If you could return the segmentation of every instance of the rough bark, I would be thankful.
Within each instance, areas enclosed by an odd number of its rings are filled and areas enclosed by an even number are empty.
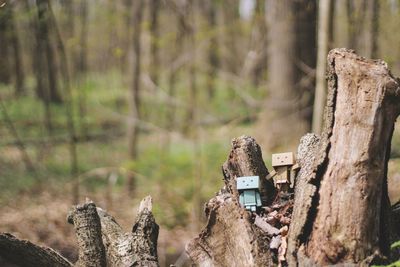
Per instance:
[[[106,248],[107,256],[107,262],[109,266],[158,266],[157,247],[157,243],[159,227],[156,223],[153,215],[151,211],[152,207],[151,197],[148,196],[142,200],[140,205],[135,223],[131,232],[124,232],[121,227],[111,215],[107,214],[104,210],[98,209],[98,213],[101,221],[102,229],[102,237]]]
[[[235,200],[238,200],[238,196],[236,188],[236,177],[256,175],[260,177],[260,181],[263,181],[264,185],[261,188],[261,196],[263,204],[266,204],[272,201],[275,194],[275,190],[273,184],[264,178],[269,174],[264,163],[260,146],[256,142],[254,138],[248,136],[244,136],[232,140],[232,149],[227,159],[222,167],[225,183],[228,191],[234,196]]]
[[[142,200],[139,207],[136,219],[131,232],[125,233],[113,217],[103,210],[96,207],[93,202],[89,202],[73,207],[67,218],[68,222],[74,225],[79,249],[79,259],[74,265],[65,259],[52,249],[35,245],[28,241],[18,239],[7,233],[0,233],[0,259],[2,263],[6,260],[6,263],[15,264],[18,266],[86,266],[107,266],[111,267],[138,266],[158,267],[157,247],[157,243],[159,228],[155,221],[152,211],[152,200],[150,195]]]
[[[30,241],[18,239],[14,236],[10,234],[6,233],[0,233],[0,256],[6,260],[6,263],[11,263],[15,264],[19,266],[34,267],[38,266],[49,267],[65,267],[74,266],[70,262],[53,250],[51,248],[39,246],[32,243]]]
[[[306,160],[313,165],[301,170],[296,188],[295,203],[289,237],[289,256],[293,256],[289,262],[293,266],[297,260],[299,265],[356,264],[368,264],[389,254],[389,237],[390,207],[387,203],[387,164],[389,157],[391,139],[395,121],[400,112],[400,91],[397,79],[393,78],[385,62],[365,59],[356,55],[353,51],[344,49],[333,49],[328,56],[329,75],[328,80],[329,89],[324,131],[314,153]]]
[[[68,222],[74,225],[75,230],[78,244],[79,248],[79,258],[77,264],[79,266],[106,266],[106,258],[105,249],[102,241],[101,234],[102,230],[99,216],[97,213],[96,206],[91,202],[85,204],[74,207],[70,213],[67,218]]]
[[[376,263],[383,263],[391,257],[389,246],[398,237],[398,217],[393,216],[388,200],[387,185],[387,163],[389,159],[391,139],[395,121],[400,112],[400,87],[397,79],[392,77],[385,62],[378,60],[370,60],[357,56],[353,51],[345,49],[334,49],[328,54],[328,90],[324,129],[321,135],[308,134],[301,139],[297,155],[297,160],[301,168],[296,180],[294,206],[287,240],[288,246],[286,255],[279,253],[290,266],[363,266]],[[188,244],[187,251],[193,261],[201,266],[272,266],[276,261],[271,250],[276,249],[280,241],[286,247],[286,236],[277,236],[278,230],[256,216],[254,221],[252,215],[239,207],[235,182],[236,176],[249,175],[258,175],[262,178],[267,171],[262,161],[254,152],[259,148],[250,137],[242,137],[232,141],[233,148],[227,161],[223,167],[225,186],[206,205],[207,225],[200,235]],[[267,205],[266,211],[272,207]]]
[[[232,141],[232,150],[227,160],[222,167],[223,171],[225,186],[206,204],[205,211],[208,220],[207,224],[198,237],[191,241],[186,248],[187,252],[193,261],[201,266],[270,266],[273,264],[271,256],[269,252],[269,236],[253,224],[250,214],[239,206],[238,197],[238,193],[236,189],[236,178],[245,175],[257,175],[266,182],[261,193],[263,200],[267,202],[273,199],[275,192],[272,184],[264,179],[268,175],[268,171],[264,164],[262,157],[260,148],[253,138],[247,136],[243,136]]]

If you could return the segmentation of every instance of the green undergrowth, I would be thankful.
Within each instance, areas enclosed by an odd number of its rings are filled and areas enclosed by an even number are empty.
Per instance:
[[[188,107],[189,97],[188,83],[184,76],[177,80],[175,95],[173,97],[175,118],[173,123],[166,121],[166,114],[171,111],[171,106],[164,98],[168,94],[167,77],[161,76],[161,84],[157,90],[153,92],[147,88],[143,88],[141,109],[144,125],[141,129],[138,158],[133,162],[128,159],[126,132],[126,125],[129,114],[129,83],[119,71],[111,71],[104,75],[90,74],[83,81],[73,83],[73,105],[75,130],[79,137],[104,135],[103,139],[77,143],[80,187],[81,195],[104,195],[111,189],[113,195],[125,192],[126,178],[130,172],[136,173],[136,192],[132,199],[132,203],[136,203],[144,196],[150,194],[154,199],[154,212],[159,223],[165,227],[184,226],[199,218],[199,214],[193,215],[194,210],[202,210],[203,205],[222,185],[221,166],[229,152],[231,138],[244,134],[251,134],[252,119],[242,119],[258,112],[254,107],[248,107],[234,89],[235,83],[220,79],[216,80],[213,97],[209,99],[204,73],[197,76],[198,85],[197,104],[195,109],[196,119],[202,126],[198,129],[190,126],[188,136],[182,132]],[[20,193],[31,194],[33,199],[40,190],[63,193],[59,196],[70,198],[72,185],[78,179],[71,175],[69,147],[67,141],[69,136],[65,104],[50,104],[53,129],[50,134],[44,126],[45,105],[35,97],[34,86],[30,77],[27,84],[27,95],[14,99],[11,87],[0,87],[0,93],[3,98],[6,109],[20,138],[24,142],[30,159],[35,165],[36,173],[27,172],[19,149],[11,144],[17,142],[15,137],[2,119],[0,129],[0,204],[11,203],[13,198]],[[241,89],[252,99],[259,100],[265,95],[264,90],[249,85],[243,84]],[[85,102],[86,111],[83,117],[80,113],[79,101]],[[168,145],[164,141],[168,135],[172,136]]]

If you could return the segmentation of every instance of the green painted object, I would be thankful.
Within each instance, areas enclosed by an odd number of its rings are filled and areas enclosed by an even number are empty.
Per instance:
[[[259,176],[246,176],[244,177],[238,177],[237,180],[237,188],[239,192],[239,201],[242,206],[247,210],[254,212],[256,212],[262,205],[259,190]]]

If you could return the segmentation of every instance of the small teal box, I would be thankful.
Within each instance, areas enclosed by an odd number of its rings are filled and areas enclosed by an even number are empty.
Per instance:
[[[248,211],[257,212],[262,205],[262,204],[259,191],[259,185],[260,181],[259,176],[246,176],[244,177],[237,177],[236,182],[237,189],[239,193],[239,201],[242,206]]]

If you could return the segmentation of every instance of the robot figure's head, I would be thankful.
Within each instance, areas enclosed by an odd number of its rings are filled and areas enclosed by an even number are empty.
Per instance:
[[[259,189],[259,176],[245,176],[243,177],[238,177],[237,180],[237,190],[250,190]]]

